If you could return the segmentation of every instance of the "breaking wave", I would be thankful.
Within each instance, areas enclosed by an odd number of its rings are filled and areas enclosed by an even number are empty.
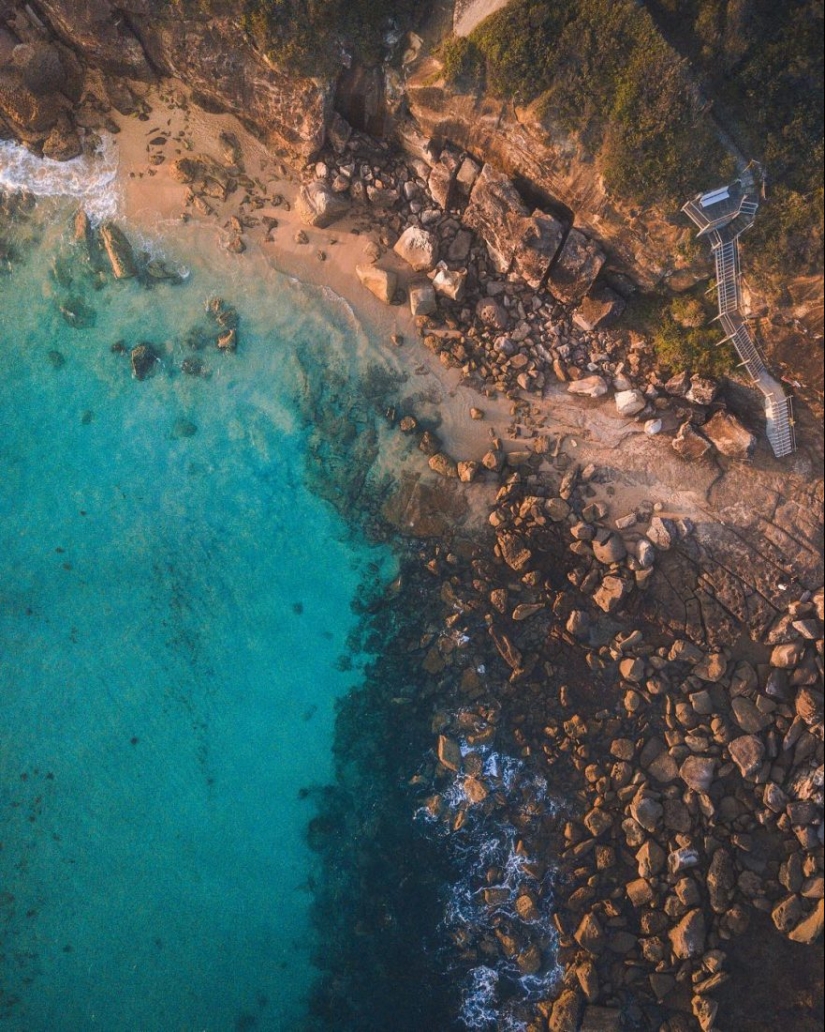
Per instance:
[[[9,141],[0,141],[0,189],[28,192],[38,197],[72,197],[77,199],[93,221],[98,222],[115,217],[120,207],[120,197],[116,182],[118,163],[117,146],[112,138],[106,137],[98,151],[90,155],[85,154],[65,162],[38,157],[19,144]]]
[[[441,807],[423,806],[415,816],[444,840],[458,875],[448,890],[442,925],[445,936],[453,942],[447,956],[457,948],[467,956],[484,955],[486,961],[470,968],[463,976],[460,1020],[466,1028],[478,1032],[520,1032],[528,1026],[525,1005],[547,997],[558,982],[560,972],[557,963],[558,936],[553,923],[553,869],[524,850],[522,829],[555,810],[545,778],[530,769],[524,762],[486,747],[472,747],[462,744],[462,757],[474,756],[478,776],[455,773],[440,792]],[[484,800],[466,789],[469,781],[481,781],[488,793]],[[497,956],[491,956],[491,943],[501,943]],[[530,961],[526,963],[522,950],[532,950]]]

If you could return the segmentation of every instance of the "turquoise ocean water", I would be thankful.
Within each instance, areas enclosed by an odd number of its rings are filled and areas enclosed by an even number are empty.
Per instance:
[[[1,1028],[33,1032],[87,1030],[154,1032],[300,1029],[313,972],[309,902],[315,863],[305,841],[313,803],[301,789],[330,780],[335,700],[357,680],[360,657],[348,655],[348,639],[357,625],[351,606],[365,581],[388,583],[396,571],[390,550],[369,546],[306,486],[307,431],[298,415],[307,375],[327,376],[331,366],[354,383],[368,346],[348,311],[335,301],[276,274],[250,276],[244,260],[218,253],[211,235],[193,228],[159,230],[152,242],[191,270],[183,285],[98,282],[71,240],[73,201],[44,198],[27,219],[0,225],[10,260],[0,279],[0,927],[2,960]],[[240,312],[239,352],[225,355],[210,347],[197,353],[211,376],[181,373],[188,331],[204,324],[206,299],[219,294]],[[116,342],[152,341],[162,359],[155,375],[141,383],[131,376],[128,357],[110,350]],[[86,328],[69,326],[59,306],[83,301]]]

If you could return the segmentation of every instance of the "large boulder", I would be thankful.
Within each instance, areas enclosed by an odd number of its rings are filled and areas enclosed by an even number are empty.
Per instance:
[[[31,43],[23,43],[16,46],[12,53],[11,64],[20,70],[25,85],[36,95],[43,96],[61,91],[66,83],[66,75],[58,51],[52,44],[42,41]]]
[[[622,314],[626,306],[624,299],[609,288],[605,288],[594,295],[586,296],[572,318],[575,325],[586,332],[590,332],[612,323]]]
[[[438,257],[438,242],[435,235],[424,229],[414,226],[408,226],[400,236],[394,247],[394,252],[416,271],[421,272],[429,271],[435,267]]]
[[[702,432],[713,444],[720,453],[731,458],[746,459],[750,457],[756,445],[756,438],[732,414],[720,411],[716,413],[703,425]]]
[[[362,285],[366,288],[385,304],[392,304],[397,288],[397,275],[394,271],[381,268],[375,265],[357,265],[356,273]]]
[[[137,267],[134,255],[130,242],[123,232],[114,223],[108,222],[101,226],[100,235],[114,275],[116,279],[125,279],[134,277],[137,273]]]
[[[415,283],[409,287],[409,302],[411,314],[415,317],[432,315],[437,309],[437,300],[435,290],[431,283],[426,281],[422,283]]]
[[[684,459],[690,461],[695,461],[706,455],[712,448],[710,441],[694,429],[688,419],[680,427],[671,443],[674,450]]]
[[[641,391],[635,389],[631,389],[617,392],[614,398],[618,414],[625,417],[631,417],[639,413],[646,407],[647,401]]]
[[[303,186],[299,192],[296,202],[296,208],[300,217],[306,224],[320,228],[325,228],[345,215],[349,209],[349,202],[320,180],[315,180]]]
[[[551,263],[558,251],[564,235],[563,224],[549,214],[536,210],[531,215],[516,222],[515,233],[514,270],[534,289],[539,289],[543,283]]]
[[[597,398],[601,397],[608,393],[608,385],[604,378],[597,374],[596,374],[568,383],[567,392],[576,395]]]
[[[513,269],[534,289],[540,287],[559,248],[564,233],[562,224],[551,215],[537,210],[529,212],[512,181],[489,164],[485,164],[475,181],[464,217],[465,224],[476,230],[486,244],[492,262],[498,272],[507,273]]]
[[[451,270],[445,264],[440,262],[431,281],[436,292],[453,300],[459,301],[463,299],[466,287],[467,269]]]
[[[575,303],[581,300],[590,290],[606,259],[600,247],[578,229],[571,229],[548,278],[547,287],[558,300],[565,303]]]

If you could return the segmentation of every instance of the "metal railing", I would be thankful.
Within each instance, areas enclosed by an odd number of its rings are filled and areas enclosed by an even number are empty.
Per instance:
[[[796,450],[792,404],[792,400],[770,374],[742,313],[742,301],[738,238],[753,222],[760,203],[749,193],[755,186],[752,175],[746,169],[747,176],[740,178],[740,188],[744,188],[744,195],[734,210],[715,220],[701,204],[701,199],[710,195],[699,195],[683,206],[683,210],[699,228],[699,236],[706,235],[714,256],[719,317],[726,336],[718,344],[730,341],[741,359],[740,366],[745,369],[765,398],[766,435],[775,455],[782,458]]]

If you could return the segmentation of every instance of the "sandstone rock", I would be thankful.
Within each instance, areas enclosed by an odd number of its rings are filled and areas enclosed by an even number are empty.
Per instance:
[[[719,848],[713,854],[708,869],[706,881],[711,908],[718,914],[724,913],[730,905],[736,882],[736,874],[731,856],[725,849]]]
[[[537,210],[530,213],[510,179],[487,163],[476,178],[464,217],[465,224],[476,230],[486,244],[492,262],[497,272],[506,273],[512,268],[535,290],[541,286],[563,236],[563,227],[553,216]]]
[[[474,481],[478,473],[480,467],[479,463],[474,460],[462,460],[457,463],[458,478],[463,483],[469,483]]]
[[[574,324],[586,332],[591,332],[615,322],[623,312],[626,306],[625,300],[608,287],[592,295],[585,297],[573,317]]]
[[[450,457],[442,452],[438,452],[430,457],[428,461],[429,468],[441,476],[449,478],[458,478],[458,472],[456,464]]]
[[[680,776],[687,786],[694,791],[701,793],[707,793],[712,785],[715,775],[716,764],[714,758],[699,756],[689,756],[684,761],[679,771]]]
[[[668,394],[679,397],[685,397],[690,389],[690,377],[685,371],[676,374],[667,381],[665,385],[665,390]]]
[[[604,378],[598,375],[592,375],[569,383],[567,389],[568,393],[595,398],[601,397],[608,393],[608,386]]]
[[[349,204],[347,200],[335,192],[323,182],[319,180],[315,180],[301,187],[296,200],[296,210],[301,218],[306,224],[320,228],[325,228],[344,216],[349,211]]]
[[[700,861],[699,853],[693,846],[686,846],[672,851],[668,856],[667,861],[668,869],[671,874],[675,875],[683,871],[698,865]],[[698,893],[696,899],[692,901],[698,904]],[[691,885],[696,884],[691,881]]]
[[[460,769],[462,760],[460,747],[456,741],[444,735],[440,735],[438,739],[437,750],[438,758],[442,765],[448,769],[456,772]]]
[[[451,270],[443,263],[439,263],[432,279],[432,285],[437,292],[451,299],[458,301],[462,300],[465,292],[467,273],[467,269]]]
[[[524,569],[532,557],[532,552],[526,545],[523,538],[514,532],[504,531],[497,534],[497,542],[502,558],[507,565],[518,572]]]
[[[446,256],[448,261],[454,263],[463,264],[468,260],[472,246],[473,236],[472,232],[466,229],[462,229],[457,232],[455,236],[448,246]]]
[[[514,271],[521,276],[530,287],[536,290],[542,286],[548,269],[560,246],[564,233],[562,224],[551,215],[535,210],[532,214],[516,222],[514,229]],[[601,322],[608,321],[606,317]]]
[[[728,748],[731,758],[739,769],[743,777],[750,777],[760,769],[765,752],[765,747],[760,739],[753,735],[745,735],[735,739],[728,744]]]
[[[648,881],[643,878],[638,878],[626,884],[626,893],[633,907],[638,908],[645,906],[653,902],[655,895]]]
[[[435,202],[446,211],[451,206],[455,176],[455,169],[443,162],[439,162],[432,169],[428,178],[428,188],[430,195]]]
[[[391,270],[386,270],[374,265],[357,265],[356,272],[360,282],[380,300],[386,304],[392,304],[397,288],[397,274]]]
[[[708,453],[712,447],[711,443],[693,428],[689,420],[681,425],[676,436],[671,442],[674,449],[681,457],[689,461],[696,461]]]
[[[696,663],[693,669],[693,673],[702,680],[709,683],[718,683],[725,675],[727,667],[727,658],[723,653],[713,652],[706,655]]]
[[[337,112],[333,112],[333,114],[326,131],[327,137],[336,154],[340,155],[344,153],[353,131],[351,125]]]
[[[516,606],[511,614],[511,618],[516,622],[520,622],[542,611],[546,608],[543,603],[523,603]]]
[[[605,256],[597,244],[575,228],[570,230],[547,281],[547,286],[553,296],[563,303],[575,303],[584,297],[592,286],[605,261]]]
[[[107,254],[114,276],[118,279],[132,278],[137,275],[137,266],[131,245],[123,232],[113,222],[102,223],[100,230],[100,236]]]
[[[687,960],[701,956],[705,949],[706,929],[705,920],[703,912],[697,908],[688,912],[668,934],[674,954],[679,960]]]
[[[798,690],[795,700],[795,709],[798,716],[810,727],[823,722],[823,693],[809,686],[803,686]]]
[[[756,439],[732,414],[720,411],[716,413],[703,425],[702,432],[712,443],[720,453],[726,456],[739,459],[746,459],[750,457],[756,445]]]
[[[429,282],[410,285],[409,290],[409,302],[411,314],[415,317],[418,316],[428,316],[434,313],[437,309],[437,301],[434,287]]]
[[[631,417],[639,413],[646,407],[647,401],[641,391],[633,389],[617,392],[614,399],[618,413],[622,416],[627,417]]]
[[[527,217],[528,212],[511,180],[489,164],[485,164],[475,182],[464,217],[465,224],[475,230],[484,241],[495,269],[500,273],[506,273],[510,270],[515,252],[519,221]]]
[[[599,608],[608,613],[614,612],[625,598],[629,590],[627,584],[620,578],[608,574],[603,580],[593,595],[593,601]]]
[[[716,381],[697,375],[693,375],[690,380],[690,386],[686,395],[687,399],[699,405],[708,406],[715,400],[719,390],[719,385]]]
[[[823,936],[823,923],[825,916],[825,902],[821,898],[812,912],[788,933],[788,938],[795,942],[810,946]]]
[[[468,802],[472,805],[477,805],[484,801],[487,797],[488,793],[486,786],[476,777],[470,776],[464,779],[462,786],[462,790]]]
[[[647,436],[654,436],[661,432],[663,428],[663,421],[658,418],[646,420],[644,426],[644,431]]]
[[[658,829],[664,811],[662,805],[652,797],[637,793],[632,802],[630,808],[630,814],[637,824],[648,832],[653,833]]]
[[[591,953],[597,954],[601,952],[604,946],[604,931],[597,917],[593,913],[588,913],[582,919],[573,936],[576,942],[584,949]]]
[[[57,119],[56,123],[47,136],[42,147],[43,156],[50,159],[60,161],[67,161],[79,156],[82,152],[82,143],[78,132],[71,120],[66,114],[61,112]]]
[[[756,734],[767,726],[772,720],[767,714],[763,714],[751,700],[743,696],[733,698],[731,706],[735,721],[746,734]]]
[[[658,781],[665,784],[674,780],[679,774],[679,768],[677,762],[666,750],[659,755],[648,765],[648,773]]]
[[[787,934],[800,923],[804,915],[801,899],[796,894],[791,894],[782,899],[772,910],[771,915],[775,927],[783,934]]]
[[[581,994],[572,989],[564,989],[554,1004],[547,1025],[548,1032],[577,1032],[579,1025],[579,1015],[582,1003]]]
[[[665,551],[670,549],[678,538],[678,533],[675,524],[672,520],[656,516],[651,519],[646,536],[651,543],[659,550]]]
[[[640,848],[635,855],[638,868],[639,877],[645,879],[658,875],[664,869],[667,859],[665,852],[654,839],[648,839]]]
[[[394,252],[416,271],[421,272],[433,269],[438,259],[438,242],[436,236],[428,231],[415,226],[408,226],[400,236],[394,247]]]
[[[626,557],[627,553],[623,540],[619,535],[610,533],[604,541],[600,542],[596,539],[592,543],[593,552],[597,560],[603,564],[608,565],[619,562]]]
[[[14,47],[11,57],[11,64],[19,70],[26,87],[40,97],[62,91],[66,83],[66,73],[56,47],[44,41],[22,43]]]
[[[476,316],[483,325],[491,329],[502,331],[507,329],[509,325],[509,318],[505,309],[496,301],[492,298],[487,297],[479,300],[476,306]]]
[[[770,662],[772,666],[782,669],[790,669],[796,666],[803,657],[805,649],[805,643],[800,641],[775,646],[771,653]]]
[[[621,1012],[611,1007],[595,1006],[589,1005],[585,1009],[579,1032],[622,1032],[622,1025]]]
[[[481,166],[469,156],[465,156],[461,162],[456,173],[455,179],[455,183],[460,193],[469,196],[481,170]]]

